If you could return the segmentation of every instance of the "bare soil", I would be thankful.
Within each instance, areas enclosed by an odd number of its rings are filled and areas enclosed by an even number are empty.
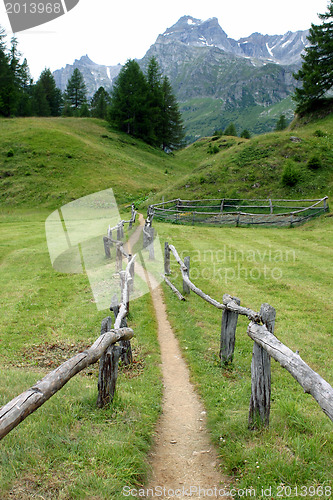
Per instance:
[[[181,354],[178,342],[169,323],[161,287],[155,287],[150,276],[150,280],[152,299],[158,323],[158,337],[161,349],[162,369],[164,392],[162,413],[156,431],[155,443],[150,455],[152,474],[147,489],[152,491],[151,496],[156,496],[156,492],[165,488],[164,498],[204,498],[204,490],[228,488],[228,478],[223,477],[219,469],[219,459],[206,428],[206,412],[190,381],[188,368]],[[143,221],[142,215],[139,220],[141,225]],[[178,492],[176,497],[173,493]]]

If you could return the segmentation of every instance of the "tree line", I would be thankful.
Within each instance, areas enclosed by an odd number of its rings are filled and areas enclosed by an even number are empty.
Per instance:
[[[26,58],[21,63],[22,57],[18,50],[16,37],[12,38],[7,48],[5,31],[0,27],[0,116],[6,117],[17,116],[89,116],[106,119],[114,126],[127,133],[144,140],[150,144],[165,149],[176,149],[184,143],[184,129],[178,105],[168,78],[162,75],[156,59],[152,58],[149,62],[147,72],[143,73],[138,63],[130,59],[121,70],[110,94],[101,86],[89,102],[87,98],[87,90],[81,73],[76,67],[63,94],[57,87],[50,69],[45,69],[35,84],[31,78]],[[324,22],[317,26],[312,24],[308,38],[310,44],[304,51],[302,68],[293,76],[303,83],[296,89],[293,97],[296,102],[296,112],[303,113],[312,109],[324,102],[333,85],[333,0],[330,0],[327,12],[319,16]],[[224,135],[237,135],[234,125],[230,124]],[[277,130],[282,130],[285,126],[285,118],[282,114],[277,125]],[[245,129],[240,136],[249,138],[249,132]]]
[[[172,150],[178,148],[183,145],[184,129],[179,108],[170,83],[166,76],[162,77],[156,58],[151,58],[145,75],[136,61],[130,59],[121,70],[114,86],[110,94],[101,86],[91,99],[87,99],[87,90],[82,73],[75,67],[63,93],[57,88],[55,80],[49,68],[44,69],[35,84],[31,77],[26,59],[21,63],[21,55],[18,51],[15,37],[11,38],[10,48],[6,46],[4,29],[0,29],[0,116],[6,117],[17,116],[33,116],[54,117],[58,116],[91,117],[106,119],[116,128],[141,139],[154,146]]]

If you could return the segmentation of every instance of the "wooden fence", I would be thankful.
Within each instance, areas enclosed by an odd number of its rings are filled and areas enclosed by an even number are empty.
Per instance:
[[[159,220],[181,224],[197,224],[202,223],[208,225],[234,225],[238,226],[245,225],[258,225],[291,226],[300,224],[329,210],[328,201],[328,196],[323,198],[314,200],[278,200],[272,199],[260,200],[254,199],[250,200],[240,199],[218,199],[186,200],[176,199],[152,205],[148,208],[148,215],[151,219],[154,217]]]
[[[185,257],[183,262],[174,246],[165,242],[165,248],[164,265],[165,281],[177,295],[180,300],[185,300],[184,296],[192,291],[210,304],[222,311],[222,320],[219,355],[222,366],[231,363],[234,355],[235,337],[238,315],[246,315],[250,321],[246,332],[254,342],[251,369],[251,395],[249,413],[249,428],[256,428],[260,425],[268,426],[270,412],[271,378],[270,362],[271,356],[296,379],[303,388],[305,393],[311,394],[328,417],[333,421],[333,387],[308,366],[301,358],[298,352],[294,353],[274,336],[274,328],[276,312],[274,308],[268,304],[263,303],[259,312],[254,311],[249,308],[240,305],[240,299],[227,294],[223,295],[223,303],[218,302],[200,289],[190,280],[190,257]],[[182,293],[174,286],[166,276],[170,274],[170,257],[171,253],[181,268],[183,283],[183,289]]]
[[[108,242],[114,242],[117,247],[117,267],[119,274],[121,290],[120,304],[116,296],[112,297],[110,309],[114,312],[115,321],[112,329],[112,320],[110,316],[103,319],[101,327],[101,334],[91,347],[63,363],[39,381],[32,387],[9,402],[0,409],[0,440],[29,415],[42,405],[68,382],[72,378],[88,366],[100,360],[99,365],[98,390],[97,406],[102,407],[111,402],[114,396],[118,372],[119,357],[121,357],[123,364],[128,364],[132,362],[132,353],[130,340],[133,336],[133,330],[127,327],[126,317],[129,311],[129,300],[130,294],[133,289],[135,255],[130,255],[125,252],[121,241],[108,238]],[[130,228],[135,221],[136,213],[132,204],[132,216],[130,221],[122,221],[110,231],[117,229],[117,235],[121,237],[124,223],[129,222]],[[128,261],[126,269],[122,270],[122,257],[127,256]]]

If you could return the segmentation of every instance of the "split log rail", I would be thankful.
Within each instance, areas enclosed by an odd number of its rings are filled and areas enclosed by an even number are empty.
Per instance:
[[[306,364],[301,358],[298,351],[294,352],[276,338],[274,334],[274,328],[276,312],[274,308],[268,304],[263,303],[259,312],[240,305],[240,299],[224,293],[222,303],[209,296],[194,284],[190,279],[190,257],[185,257],[183,262],[174,246],[165,242],[165,248],[164,259],[165,281],[171,288],[180,300],[185,300],[184,295],[188,295],[192,291],[207,302],[222,311],[222,320],[219,357],[223,366],[233,362],[236,328],[239,315],[245,315],[250,321],[247,330],[247,334],[254,342],[251,369],[251,394],[248,423],[251,429],[269,425],[271,386],[271,373],[270,362],[271,356],[295,378],[303,388],[305,393],[310,393],[328,417],[333,421],[333,387]],[[183,295],[170,281],[166,276],[171,274],[170,269],[170,257],[171,253],[180,267],[183,283]]]
[[[256,199],[213,199],[187,200],[177,199],[166,201],[149,206],[148,213],[150,218],[156,217],[159,220],[180,224],[187,224],[228,225],[261,225],[284,226],[292,227],[324,213],[329,211],[328,201],[328,197],[326,196],[320,199],[312,200],[280,200],[268,199],[264,200]]]
[[[100,336],[91,347],[66,361],[39,381],[32,387],[9,402],[0,409],[0,440],[28,416],[41,406],[58,391],[72,378],[84,369],[100,360],[99,369],[97,407],[103,407],[113,401],[118,373],[118,367],[120,356],[124,364],[132,363],[132,353],[130,341],[134,334],[132,329],[127,327],[126,317],[129,311],[129,300],[130,294],[133,289],[135,255],[128,255],[123,248],[123,243],[112,239],[116,244],[120,256],[118,262],[121,291],[120,305],[116,296],[112,298],[110,309],[114,312],[115,321],[112,329],[112,317],[103,318]],[[122,271],[122,256],[128,257],[128,263],[126,269]],[[135,214],[134,205],[132,205],[132,215],[130,223],[135,221]],[[122,227],[126,221],[121,221],[116,227]]]

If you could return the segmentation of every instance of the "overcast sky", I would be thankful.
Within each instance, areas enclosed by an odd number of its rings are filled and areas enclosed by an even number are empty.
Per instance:
[[[39,27],[17,33],[20,50],[27,59],[32,76],[36,79],[45,67],[55,70],[61,68],[86,54],[96,63],[108,65],[124,64],[128,58],[141,58],[155,41],[158,35],[177,22],[182,15],[189,15],[203,20],[213,17],[217,17],[221,26],[228,36],[237,39],[257,31],[263,34],[283,34],[288,31],[292,31],[308,29],[312,23],[317,24],[321,22],[316,14],[327,12],[328,0],[184,0],[170,0],[166,1],[150,0],[80,0],[77,6],[64,15]],[[0,0],[0,25],[5,28],[9,39],[12,33],[4,5]]]

